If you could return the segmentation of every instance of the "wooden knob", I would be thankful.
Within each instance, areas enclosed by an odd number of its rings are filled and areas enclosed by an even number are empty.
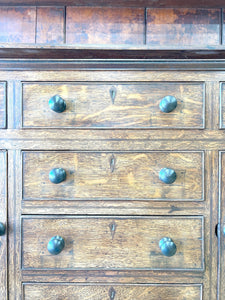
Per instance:
[[[170,257],[174,255],[175,255],[177,249],[175,244],[172,239],[168,237],[165,237],[161,239],[159,243],[159,246],[163,255]]]
[[[168,96],[164,97],[161,101],[159,105],[160,110],[165,113],[168,113],[173,111],[177,106],[177,101],[175,97],[173,96]]]
[[[172,169],[167,168],[163,168],[159,173],[159,179],[163,182],[167,184],[172,184],[176,179],[176,172]]]
[[[55,168],[51,170],[49,174],[49,178],[51,182],[55,184],[59,184],[60,183],[66,179],[66,171],[62,168]]]
[[[48,244],[47,248],[50,254],[55,255],[59,254],[63,249],[65,245],[64,239],[60,236],[55,236],[51,238]]]
[[[50,109],[54,111],[55,112],[60,113],[64,112],[66,108],[66,104],[64,100],[58,95],[56,95],[52,97],[49,101],[49,105]]]

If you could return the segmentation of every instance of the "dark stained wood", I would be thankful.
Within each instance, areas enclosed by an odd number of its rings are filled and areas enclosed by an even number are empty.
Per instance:
[[[204,262],[203,241],[204,237],[203,226],[203,219],[200,217],[187,217],[183,218],[173,217],[165,217],[161,218],[153,217],[120,217],[58,218],[35,218],[30,217],[22,219],[22,267],[25,269],[46,269],[50,268],[61,269],[144,269],[164,269],[168,270],[173,269],[183,270],[187,269],[198,270],[203,270],[204,266]],[[51,237],[57,235],[63,237],[65,241],[65,247],[59,255],[51,255],[47,249],[47,245]],[[159,245],[159,241],[164,237],[171,237],[177,246],[177,253],[173,256],[167,257],[162,254]]]
[[[123,59],[127,60],[132,59],[137,59],[141,60],[146,59],[153,59],[158,60],[163,59],[167,60],[174,59],[181,59],[188,64],[190,59],[198,59],[197,68],[204,65],[205,70],[214,64],[214,69],[224,69],[223,64],[224,66],[225,52],[225,47],[212,47],[212,49],[208,50],[203,47],[194,49],[185,50],[184,47],[179,50],[173,49],[156,49],[157,47],[144,47],[144,49],[122,49],[116,49],[113,47],[106,49],[102,46],[103,49],[92,49],[87,47],[77,48],[64,44],[64,47],[47,45],[15,44],[0,44],[0,58],[4,60],[0,60],[0,65],[1,67],[6,65],[4,61],[5,59],[19,59],[19,60],[14,61],[15,65],[8,63],[8,67],[12,69],[21,65],[21,60],[24,59],[25,61],[24,67],[27,67],[26,60],[32,59],[34,62],[39,56],[39,59],[49,59],[49,67],[54,68],[59,68],[59,65],[54,63],[54,65],[50,64],[52,59],[68,59],[68,62],[64,64],[69,64],[71,59],[87,59],[85,60],[93,59],[94,64],[94,59],[107,60]],[[38,65],[35,63],[35,67],[42,66],[41,60]],[[191,70],[195,69],[192,62],[190,65]],[[172,70],[175,64],[175,61],[169,63],[171,63]],[[115,68],[115,64],[110,64],[110,68]],[[168,61],[165,61],[165,66],[168,66]],[[124,61],[120,61],[121,65],[125,63]],[[45,67],[48,71],[51,68]],[[176,62],[177,66],[181,62]],[[84,66],[83,62],[79,65]],[[218,59],[222,60],[218,63]],[[32,62],[28,62],[30,66]],[[217,60],[212,62],[212,59]],[[161,63],[161,68],[164,66]]]
[[[142,285],[84,285],[50,284],[26,284],[26,282],[23,286],[24,294],[24,300],[40,300],[44,299],[49,300],[53,300],[57,297],[60,297],[65,300],[69,300],[73,299],[80,300],[109,300],[110,295],[112,300],[115,294],[115,299],[132,300],[136,299],[149,300],[161,299],[174,300],[183,300],[185,299],[200,300],[202,295],[202,289],[201,285],[148,285],[150,284]]]
[[[170,71],[180,71],[179,73],[182,77],[182,81],[191,81],[191,79],[197,81],[206,81],[204,80],[210,81],[210,74],[215,77],[216,75],[215,84],[217,84],[217,80],[223,80],[223,72],[225,68],[225,60],[217,60],[217,61],[205,59],[199,60],[174,60],[170,61],[158,60],[141,60],[129,59],[125,60],[111,59],[94,60],[88,59],[84,61],[69,59],[71,60],[65,60],[59,59],[55,60],[41,59],[43,60],[35,59],[21,59],[19,60],[3,59],[0,62],[0,73],[2,77],[6,76],[15,79],[20,76],[21,80],[27,80],[27,77],[22,75],[26,71],[30,71],[30,77],[33,73],[32,81],[35,81],[35,77],[40,80],[39,73],[33,72],[34,67],[36,71],[60,71],[60,74],[67,69],[71,75],[74,70],[87,70],[107,70],[128,71],[132,70],[137,72],[142,71],[161,71],[159,72],[164,75],[164,80],[176,81],[177,77],[174,76],[174,72]],[[154,77],[160,73],[147,72],[146,73],[150,81],[154,81]],[[62,81],[62,78],[57,76],[57,72],[53,75],[51,72],[52,77],[51,81],[56,80]],[[41,73],[45,81],[49,81],[49,78],[46,73]],[[123,77],[123,81],[127,79]],[[143,81],[145,77],[141,77]],[[92,79],[88,78],[88,82]],[[129,74],[128,76],[127,81],[129,78]]]
[[[4,151],[0,151],[0,162],[1,166],[0,171],[0,222],[2,222],[7,228],[7,153]],[[4,236],[0,236],[0,266],[1,264],[0,271],[0,299],[7,299],[8,290],[8,286],[7,281],[8,283],[7,275],[8,269],[7,258],[8,260],[7,253],[8,246],[7,241],[7,232]]]
[[[35,43],[35,29],[36,9],[33,7],[25,8],[27,7],[16,7],[12,8],[8,7],[0,7],[0,43]]]
[[[144,9],[118,8],[102,8],[98,7],[94,8],[80,7],[67,7],[66,20],[66,42],[69,44],[98,44],[102,45],[107,44],[119,44],[140,45],[144,44],[144,38],[145,30],[144,32],[145,18]]]
[[[130,47],[138,47],[132,50],[137,51],[136,56],[144,58],[150,57],[148,51],[142,53],[137,53],[141,50],[161,50],[167,48],[172,51],[178,49],[185,50],[208,49],[209,46],[213,48],[209,51],[221,49],[222,32],[221,27],[221,9],[167,8],[153,8],[147,5],[147,24],[145,24],[145,9],[141,7],[117,7],[116,3],[112,7],[96,6],[98,7],[82,6],[48,7],[46,3],[45,7],[26,6],[0,7],[0,42],[1,49],[0,54],[3,52],[5,57],[19,57],[19,54],[4,51],[4,48],[17,47],[24,49],[31,47],[35,48],[39,45],[39,52],[42,47],[49,52],[50,45],[57,50],[57,54],[60,58],[60,49],[58,49],[63,43],[67,48],[74,47],[84,48],[92,46],[92,51],[83,53],[83,57],[102,57],[99,52],[91,53],[98,48],[101,52],[104,48],[114,50],[131,50],[125,55],[135,55]],[[125,53],[117,53],[116,57],[114,51],[114,57],[120,58]],[[146,44],[146,32],[147,34],[147,47]],[[33,51],[34,56],[38,53]],[[76,53],[77,59],[80,54]],[[27,55],[32,55],[29,51]],[[158,58],[162,56],[158,53]],[[169,58],[173,58],[171,54]],[[183,52],[183,57],[186,57]]]
[[[171,46],[191,46],[189,45],[200,47],[204,45],[220,45],[220,9],[213,10],[199,9],[147,9],[147,44],[152,45],[156,45],[160,47]]]
[[[120,83],[116,82],[106,83],[68,83],[60,84],[54,83],[23,83],[23,127],[69,128],[76,127],[115,128],[204,128],[204,84],[200,83],[152,83],[143,84],[137,83]],[[178,103],[176,109],[170,113],[162,113],[158,106],[160,102],[167,94],[176,97]],[[49,99],[55,95],[59,95],[66,103],[67,109],[62,113],[57,113],[51,110],[48,105]],[[114,96],[111,95],[111,90],[114,91]]]
[[[204,200],[203,183],[203,163],[204,157],[202,152],[133,152],[129,153],[105,152],[24,152],[23,157],[23,199],[26,200],[90,200],[163,200],[192,200],[199,201]],[[52,184],[48,178],[50,170],[54,168],[64,168],[67,174],[66,180],[59,184]],[[175,170],[177,175],[176,181],[172,184],[165,184],[159,180],[159,173],[162,168],[170,168]]]
[[[37,17],[36,38],[36,42],[37,44],[41,43],[52,44],[63,44],[64,42],[64,8],[62,7],[37,7]]]
[[[63,3],[64,5],[83,6],[107,6],[112,7],[110,6],[123,7],[185,7],[183,8],[191,7],[189,8],[195,7],[199,8],[202,7],[206,8],[208,7],[212,8],[216,7],[220,8],[224,6],[224,0],[200,0],[196,2],[195,0],[189,0],[186,2],[178,0],[137,0],[139,1],[133,0],[106,0],[108,1],[100,0],[65,0]],[[11,0],[7,1],[5,0],[1,0],[0,5],[51,5],[53,6],[62,4],[61,0]]]

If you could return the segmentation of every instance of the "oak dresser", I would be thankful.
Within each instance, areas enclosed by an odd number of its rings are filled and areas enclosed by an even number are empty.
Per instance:
[[[64,1],[14,0],[0,3],[0,189],[0,299],[5,300],[68,300],[221,300],[225,299],[225,63],[225,4],[220,0],[182,3],[174,0],[156,1]]]

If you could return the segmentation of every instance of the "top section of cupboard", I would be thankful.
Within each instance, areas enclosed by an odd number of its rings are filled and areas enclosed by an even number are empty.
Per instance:
[[[54,6],[0,6],[0,47],[3,48],[42,48],[105,49],[151,50],[158,49],[225,49],[225,18],[224,16],[225,10],[222,6],[211,8],[202,7],[194,8],[175,7],[152,7],[150,2],[146,1],[138,1],[139,7],[135,7],[134,3],[130,1],[126,5],[122,2],[119,8],[116,1],[112,7],[106,6],[97,3],[92,6],[87,1],[86,6],[82,6],[77,2],[75,6]],[[84,0],[82,5],[86,5]],[[51,0],[47,3],[51,4]]]
[[[100,0],[64,0],[66,1],[58,0],[0,0],[0,5],[49,5],[53,6],[58,5],[62,5],[85,6],[104,6],[108,7],[114,6],[119,7],[123,6],[130,7],[184,7],[199,7],[204,8],[208,7],[212,8],[217,7],[222,7],[224,4],[224,0],[213,0],[215,1],[207,0],[201,0],[197,1],[193,0],[182,1],[178,0],[138,0],[140,1],[132,0],[106,0],[108,1]]]

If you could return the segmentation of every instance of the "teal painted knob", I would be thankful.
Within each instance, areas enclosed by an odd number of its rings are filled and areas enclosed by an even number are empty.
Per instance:
[[[48,244],[47,248],[50,254],[55,255],[59,254],[63,249],[65,245],[64,239],[60,236],[55,236],[51,238]]]
[[[51,170],[49,174],[49,179],[52,183],[57,184],[61,183],[61,182],[66,180],[66,171],[62,168],[55,168]]]
[[[173,184],[171,183],[175,182],[177,175],[176,177],[176,172],[172,169],[168,168],[164,168],[160,170],[159,175],[159,179],[163,182],[167,184]]]
[[[159,246],[161,250],[162,254],[168,257],[170,257],[174,255],[175,255],[177,248],[175,244],[172,239],[168,237],[165,237],[161,239],[159,243]]]
[[[160,110],[165,113],[168,113],[173,111],[177,106],[177,101],[175,97],[173,96],[168,96],[164,97],[161,101],[159,105]]]
[[[56,95],[51,98],[50,97],[49,104],[50,109],[57,113],[61,113],[65,111],[66,107],[66,102],[58,95]]]
[[[5,233],[6,229],[5,225],[1,222],[0,223],[0,236],[3,236]]]

